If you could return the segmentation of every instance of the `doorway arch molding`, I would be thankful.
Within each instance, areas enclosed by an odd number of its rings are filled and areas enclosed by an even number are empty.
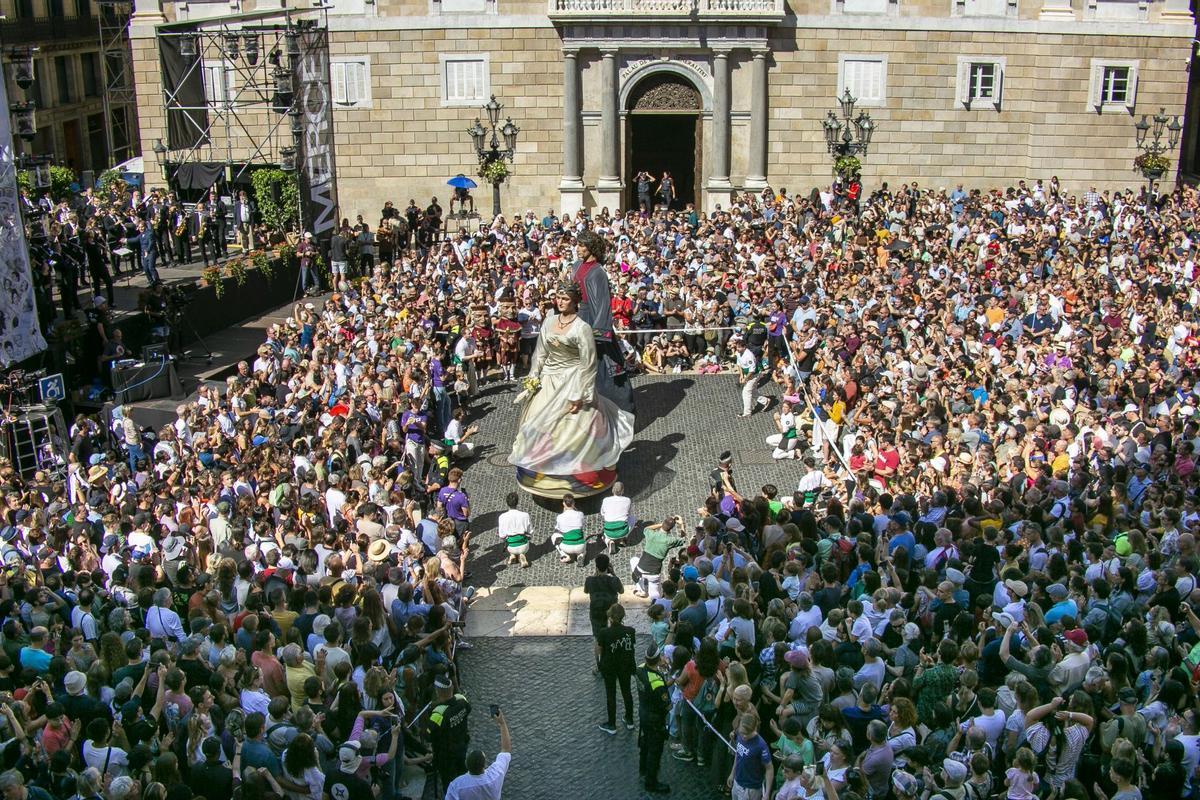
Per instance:
[[[700,114],[711,115],[713,108],[712,90],[705,75],[698,69],[689,63],[665,58],[655,59],[647,59],[642,63],[631,64],[632,69],[623,72],[619,98],[621,113],[629,112],[629,100],[640,83],[647,77],[658,74],[668,74],[682,79],[698,91],[701,102]]]

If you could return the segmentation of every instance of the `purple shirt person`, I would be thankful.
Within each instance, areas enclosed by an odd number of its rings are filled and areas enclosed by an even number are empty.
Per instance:
[[[428,415],[424,412],[410,407],[401,417],[401,427],[409,441],[421,444],[426,443],[427,435]]]
[[[445,510],[446,516],[454,523],[456,532],[460,535],[466,531],[469,524],[470,508],[469,497],[459,486],[462,476],[462,470],[456,467],[451,469],[447,476],[447,485],[438,492],[437,501]]]

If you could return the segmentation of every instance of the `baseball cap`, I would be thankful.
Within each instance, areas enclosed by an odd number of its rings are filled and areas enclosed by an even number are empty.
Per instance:
[[[362,760],[360,753],[360,744],[356,741],[349,741],[344,743],[339,747],[338,754],[339,770],[344,773],[352,773],[356,772]]]

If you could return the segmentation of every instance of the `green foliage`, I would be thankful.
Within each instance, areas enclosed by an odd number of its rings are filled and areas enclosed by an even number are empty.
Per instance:
[[[1143,171],[1156,171],[1165,173],[1171,167],[1171,160],[1161,153],[1144,152],[1134,159],[1134,167]]]
[[[114,169],[110,169],[103,172],[100,177],[98,183],[98,187],[102,194],[106,196],[110,195],[115,191],[120,192],[124,191],[125,182],[118,170]]]
[[[63,166],[54,165],[50,166],[51,185],[49,190],[53,201],[58,202],[71,198],[72,194],[70,187],[76,180],[76,175],[72,170]],[[40,197],[43,190],[37,190],[34,186],[34,176],[32,171],[21,170],[17,172],[17,181],[19,189],[28,192],[31,197]]]
[[[861,161],[855,156],[846,155],[837,157],[834,162],[834,170],[835,174],[848,177],[859,174],[861,167]]]
[[[273,257],[265,252],[257,252],[252,259],[252,263],[257,270],[269,281],[273,278],[274,272],[274,264]]]
[[[246,260],[243,258],[236,258],[227,262],[226,266],[230,275],[236,282],[239,286],[243,286],[247,279]]]
[[[503,183],[509,174],[509,169],[507,163],[502,159],[497,159],[488,162],[481,166],[480,174],[488,183],[495,184]]]
[[[77,182],[77,177],[73,170],[65,166],[53,165],[50,167],[51,183],[51,196],[57,202],[67,200],[72,196],[71,185]]]
[[[212,265],[204,268],[201,272],[201,278],[207,283],[213,287],[216,298],[219,299],[224,295],[224,284],[221,267],[218,265]]]
[[[299,192],[295,175],[287,173],[279,169],[272,168],[256,170],[251,178],[255,201],[264,224],[273,230],[286,230],[297,222],[298,216]],[[276,193],[280,202],[276,203]],[[279,187],[277,193],[274,187]]]

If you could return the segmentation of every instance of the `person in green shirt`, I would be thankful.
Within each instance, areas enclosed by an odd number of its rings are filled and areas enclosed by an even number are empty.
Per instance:
[[[792,716],[784,720],[782,726],[778,725],[773,719],[770,723],[771,731],[778,737],[772,745],[772,749],[775,757],[782,760],[791,755],[796,755],[801,757],[805,766],[815,764],[815,759],[813,743],[805,735],[801,721],[798,717]]]
[[[934,705],[945,700],[956,688],[958,681],[958,674],[953,664],[958,655],[958,646],[954,641],[946,639],[940,642],[937,649],[939,662],[935,665],[931,657],[922,651],[920,657],[921,663],[916,669],[916,674],[913,684],[919,720],[931,719]]]
[[[645,528],[641,555],[630,559],[631,572],[636,586],[633,593],[640,597],[656,598],[661,596],[661,572],[664,560],[670,550],[683,545],[685,541],[682,536],[677,535],[676,528],[682,529],[683,521],[678,515],[668,518],[660,524],[653,524]]]

